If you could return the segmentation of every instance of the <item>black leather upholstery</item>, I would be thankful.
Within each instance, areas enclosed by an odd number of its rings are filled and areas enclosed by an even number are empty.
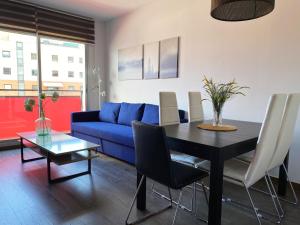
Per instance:
[[[136,168],[138,172],[158,182],[174,189],[179,189],[205,177],[208,176],[208,173],[191,167],[178,162],[172,161],[170,157],[170,152],[166,143],[165,138],[165,132],[163,127],[156,126],[152,125],[149,125],[136,121],[132,123],[135,147],[136,161]]]

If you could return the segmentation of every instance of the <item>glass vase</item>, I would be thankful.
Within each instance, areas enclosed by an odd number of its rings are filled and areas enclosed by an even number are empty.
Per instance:
[[[215,109],[215,107],[213,107],[214,118],[213,119],[213,126],[222,126],[222,109],[218,110]]]
[[[45,136],[50,134],[51,132],[51,120],[45,117],[41,117],[36,120],[35,119],[35,124],[36,132],[38,136]]]

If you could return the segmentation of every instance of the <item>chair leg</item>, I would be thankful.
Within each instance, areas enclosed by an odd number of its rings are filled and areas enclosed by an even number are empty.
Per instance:
[[[172,200],[168,197],[163,194],[162,194],[155,190],[154,186],[154,182],[152,185],[152,195],[153,193],[155,194],[159,196],[159,197],[164,199],[168,201],[172,201],[172,203],[174,203],[176,205],[179,203],[177,202],[172,199]],[[192,212],[192,209],[190,209],[185,206],[180,204],[179,206],[183,209],[187,211],[188,212]],[[171,196],[170,193],[169,195]]]
[[[261,225],[262,224],[260,219],[260,215],[258,214],[257,209],[254,204],[252,197],[247,187],[245,186],[247,193],[251,203],[253,209],[259,224]]]
[[[275,198],[271,190],[268,180],[267,176],[264,177],[268,190],[270,195],[273,203],[274,205],[274,207],[277,213],[278,217],[278,223],[280,223],[282,218],[280,213],[279,212],[277,205],[275,201]]]
[[[296,205],[298,204],[298,198],[296,194],[293,186],[289,176],[288,173],[286,166],[283,164],[283,167],[287,177],[288,183],[289,181],[290,188],[291,188],[294,199],[294,203],[293,201],[290,201],[283,199],[282,200],[290,203]]]
[[[206,200],[207,206],[209,206],[209,201],[206,189],[203,183],[202,182],[202,187],[204,195]]]
[[[133,206],[136,200],[138,194],[140,190],[142,184],[145,178],[145,175],[143,175],[141,179],[137,189],[135,193],[134,197],[131,203],[130,209],[126,218],[126,225],[128,225],[128,220],[130,216]]]
[[[182,195],[182,191],[181,189],[179,195],[178,200],[178,204],[177,204],[173,219],[172,224],[173,225],[175,224],[175,222],[177,214],[181,199]]]
[[[267,175],[266,175],[269,181],[269,183],[273,192],[273,194],[276,200],[278,205],[281,212],[281,215],[279,215],[283,218],[285,213],[282,207],[281,203],[279,199],[276,191],[271,178],[268,172],[267,171]]]
[[[125,224],[127,225],[131,225],[139,223],[148,219],[153,216],[157,215],[163,212],[168,209],[172,208],[172,203],[169,205],[155,212],[149,214],[137,220],[130,223],[128,223],[129,218],[134,204],[136,200],[137,196],[139,192],[144,179],[145,179],[145,176],[143,175],[141,180],[139,184],[136,192],[132,201],[129,212],[128,213]],[[169,187],[168,187],[170,198],[171,200],[172,198],[171,193]]]
[[[197,209],[196,203],[197,205],[196,198],[196,184],[194,181],[193,186],[193,190],[192,190],[193,192],[191,202],[191,207],[192,213],[194,213],[195,216],[197,214],[197,210],[196,207]]]

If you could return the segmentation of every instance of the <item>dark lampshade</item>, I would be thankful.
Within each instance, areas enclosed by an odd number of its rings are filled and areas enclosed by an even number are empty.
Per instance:
[[[214,18],[219,20],[228,21],[240,21],[249,20],[261,17],[266,15],[273,11],[275,3],[275,0],[212,0],[211,15]]]

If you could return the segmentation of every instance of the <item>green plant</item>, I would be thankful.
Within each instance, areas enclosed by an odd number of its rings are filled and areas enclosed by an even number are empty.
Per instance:
[[[40,101],[40,116],[41,118],[45,118],[45,108],[47,97],[45,93],[41,93],[39,97]],[[35,99],[31,98],[27,98],[25,101],[24,106],[25,110],[29,112],[32,112],[34,107],[36,104],[36,103]],[[51,96],[51,98],[52,102],[56,102],[58,100],[59,96],[58,92],[53,92]]]
[[[203,80],[204,86],[203,86],[205,90],[209,96],[211,100],[216,114],[215,117],[219,118],[222,111],[223,105],[224,107],[225,102],[235,95],[241,95],[245,96],[245,94],[242,90],[247,89],[250,87],[243,86],[239,86],[235,80],[235,79],[227,83],[219,83],[215,82],[212,78],[209,79],[205,76]]]

